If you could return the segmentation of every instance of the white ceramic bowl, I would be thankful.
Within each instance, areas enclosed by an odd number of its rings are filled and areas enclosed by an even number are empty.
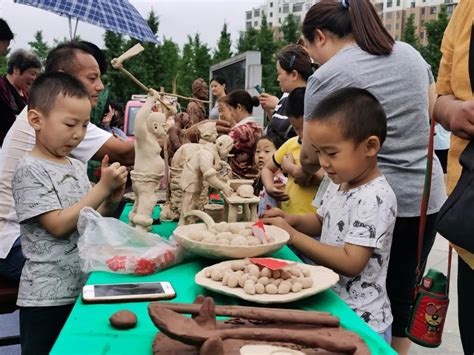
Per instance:
[[[289,234],[284,230],[278,227],[269,225],[265,225],[266,233],[274,238],[275,242],[253,246],[236,246],[217,244],[213,244],[195,241],[188,238],[190,231],[195,232],[200,230],[204,231],[208,229],[205,224],[201,223],[202,224],[191,224],[177,227],[173,233],[179,244],[183,246],[186,250],[205,257],[221,260],[228,259],[235,259],[260,256],[271,253],[278,250],[284,246],[289,239]],[[238,224],[246,225],[250,222],[235,222]]]

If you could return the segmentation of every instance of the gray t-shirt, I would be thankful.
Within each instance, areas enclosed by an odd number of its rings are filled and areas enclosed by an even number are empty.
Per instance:
[[[37,217],[44,213],[69,207],[76,203],[87,193],[90,188],[85,166],[79,161],[69,157],[71,164],[67,165],[59,164],[28,155],[18,162],[12,182],[13,192],[18,218],[20,225],[22,250],[27,260],[22,271],[20,282],[17,305],[27,307],[56,306],[74,303],[80,291],[86,280],[86,276],[80,269],[79,258],[77,249],[78,231],[73,232],[69,237],[58,238],[49,233],[39,222]]]
[[[342,247],[346,243],[373,248],[373,253],[368,263],[360,274],[355,277],[346,277],[340,274],[340,280],[334,287],[335,292],[366,322],[378,333],[384,332],[390,325],[393,319],[386,289],[386,278],[393,232],[396,218],[396,197],[384,176],[380,176],[363,185],[348,191],[339,191],[339,186],[331,182],[323,197],[321,204],[317,212],[323,219],[321,238],[321,243]]]
[[[313,110],[324,97],[338,89],[349,87],[356,87],[366,89],[376,97],[383,107],[387,116],[387,137],[378,156],[378,164],[398,198],[398,217],[412,217],[419,216],[424,182],[429,135],[428,87],[434,80],[429,66],[417,51],[406,43],[396,42],[390,56],[378,56],[369,54],[356,46],[343,49],[317,70],[308,80],[305,98],[305,119],[309,119]],[[442,171],[438,158],[434,156],[431,195],[428,208],[428,214],[438,212],[446,197]]]

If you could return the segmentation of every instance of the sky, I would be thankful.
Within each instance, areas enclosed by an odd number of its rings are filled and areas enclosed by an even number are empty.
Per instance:
[[[159,23],[158,35],[162,40],[163,36],[171,38],[181,47],[187,40],[187,36],[199,33],[202,41],[211,49],[215,48],[217,42],[224,23],[228,23],[228,29],[235,47],[239,32],[245,29],[245,11],[264,3],[264,0],[209,0],[205,1],[191,0],[130,0],[145,19],[152,8],[159,17]],[[6,20],[14,33],[16,38],[10,44],[10,49],[29,48],[28,42],[33,40],[34,35],[37,30],[42,30],[44,38],[51,47],[54,39],[69,38],[69,28],[68,19],[47,11],[16,3],[12,0],[0,0],[0,17]],[[103,46],[103,36],[104,30],[99,27],[79,22],[77,32],[82,39],[95,43],[99,46]]]

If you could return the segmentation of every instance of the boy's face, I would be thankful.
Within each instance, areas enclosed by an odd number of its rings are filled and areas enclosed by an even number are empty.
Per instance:
[[[303,138],[303,125],[304,121],[302,116],[300,117],[288,117],[290,122],[290,123],[294,129],[298,137],[301,139]]]
[[[307,126],[308,130],[308,137],[312,147],[319,156],[319,161],[321,166],[335,184],[348,183],[348,187],[354,187],[366,182],[364,180],[373,173],[374,165],[376,168],[376,160],[377,154],[380,149],[380,143],[377,137],[371,136],[362,142],[357,144],[352,140],[343,137],[341,130],[337,122],[330,122],[310,121]]]
[[[265,165],[272,157],[275,151],[275,147],[273,143],[266,139],[263,139],[259,140],[256,146],[255,157],[254,155],[255,163],[260,171]]]
[[[48,115],[45,115],[38,110],[34,109],[28,111],[28,117],[30,124],[36,131],[36,148],[44,158],[61,161],[67,156],[69,156],[71,152],[83,139],[86,133],[90,115],[91,107],[91,103],[87,97],[83,98],[58,96],[55,101]]]

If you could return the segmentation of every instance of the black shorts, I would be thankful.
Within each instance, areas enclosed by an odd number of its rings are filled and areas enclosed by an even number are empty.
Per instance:
[[[447,172],[447,167],[448,153],[449,149],[445,149],[447,150],[435,150],[435,153],[439,160],[441,164],[443,172],[445,175]]]
[[[394,320],[392,327],[392,335],[398,337],[406,337],[405,329],[406,329],[410,312],[410,308],[413,302],[414,291],[416,282],[416,269],[418,237],[419,217],[397,217],[393,237],[387,277],[387,290],[391,305]],[[427,216],[422,251],[422,273],[423,273],[428,255],[433,245],[436,234],[435,224],[437,213]]]

